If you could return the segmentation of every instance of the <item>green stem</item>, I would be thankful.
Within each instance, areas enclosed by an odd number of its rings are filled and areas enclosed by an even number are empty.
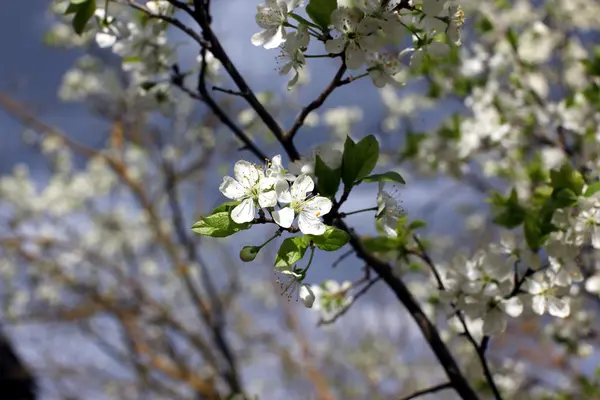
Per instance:
[[[308,270],[312,263],[315,251],[315,246],[313,245],[311,245],[311,253],[309,259],[308,265],[303,269],[301,273],[304,280],[304,278]]]
[[[341,218],[342,217],[345,217],[351,215],[360,213],[364,212],[375,211],[379,210],[377,206],[374,207],[372,207],[358,210],[346,213],[340,213]]]
[[[261,249],[265,246],[270,242],[281,235],[282,232],[278,230],[273,236],[264,243],[261,245],[256,247],[260,247],[258,248]]]
[[[316,29],[321,30],[322,28],[318,25],[309,21],[302,17],[294,13],[289,13],[288,15],[297,21],[301,23],[305,24],[310,27],[312,27]]]

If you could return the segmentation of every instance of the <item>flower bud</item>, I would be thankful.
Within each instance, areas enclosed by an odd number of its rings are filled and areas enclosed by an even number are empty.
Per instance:
[[[260,246],[245,246],[240,252],[240,259],[244,262],[250,262],[254,260],[260,250]]]

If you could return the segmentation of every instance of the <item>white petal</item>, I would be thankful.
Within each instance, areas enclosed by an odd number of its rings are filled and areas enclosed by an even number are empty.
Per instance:
[[[232,178],[228,176],[223,178],[223,181],[219,188],[219,189],[223,195],[230,199],[237,200],[243,197],[246,191],[245,188]]]
[[[256,167],[252,164],[246,161],[241,160],[237,162],[234,167],[234,177],[243,187],[248,188],[252,187],[258,182],[259,178],[259,173]]]
[[[282,159],[281,155],[278,154],[273,157],[271,161],[271,164],[276,167],[282,167]]]
[[[290,193],[289,192],[289,186],[286,180],[284,179],[278,179],[275,184],[275,190],[279,197],[286,192]],[[290,196],[290,201],[291,199],[291,194]]]
[[[600,294],[600,274],[595,275],[588,278],[585,284],[585,288],[589,293]]]
[[[505,315],[498,309],[494,307],[485,317],[483,323],[482,330],[484,335],[492,335],[496,334],[501,333],[506,329],[507,323]]]
[[[270,190],[272,191],[264,192],[260,192],[258,200],[260,207],[266,208],[264,207],[274,207],[277,203],[277,194],[275,190]]]
[[[107,33],[99,32],[97,32],[95,38],[96,42],[99,47],[104,48],[111,47],[115,44],[116,40],[117,39],[115,35]]]
[[[322,216],[330,212],[332,207],[332,203],[330,199],[320,196],[316,196],[306,202],[303,211],[310,213],[318,217]]]
[[[259,182],[259,188],[264,191],[270,189],[276,184],[277,180],[276,178],[272,177],[261,177],[261,178]]]
[[[325,232],[326,228],[325,224],[317,217],[312,214],[302,211],[299,216],[299,227],[302,233],[306,234],[317,235],[321,235]]]
[[[284,228],[289,228],[291,225],[295,217],[295,214],[293,209],[289,207],[286,207],[279,210],[274,211],[272,214],[275,221],[278,225]]]
[[[278,199],[280,203],[287,204],[291,203],[293,199],[290,191],[289,190],[285,190],[287,191],[280,192],[278,196]]]
[[[339,38],[326,41],[325,43],[325,47],[326,51],[330,54],[337,54],[341,53],[344,49],[345,43],[346,43],[344,38],[343,37],[339,37]]]
[[[255,215],[255,205],[253,199],[248,198],[241,203],[233,209],[231,213],[231,217],[233,221],[240,224],[242,223],[249,222],[253,220]]]
[[[427,52],[433,56],[438,57],[445,57],[449,55],[450,51],[450,49],[448,45],[444,43],[440,42],[435,42],[434,40],[427,48]]]
[[[535,313],[539,315],[543,315],[545,311],[546,307],[547,300],[545,296],[541,295],[534,295],[532,299],[532,309]]]
[[[309,286],[305,285],[302,285],[299,290],[299,294],[300,298],[305,306],[305,307],[310,308],[312,308],[312,306],[315,300],[315,296],[312,290]]]
[[[346,64],[348,68],[352,70],[361,68],[366,60],[366,55],[364,51],[359,48],[355,46],[349,45],[346,51]]]
[[[548,296],[548,310],[549,314],[556,317],[563,318],[567,317],[570,313],[570,307],[569,303],[567,299],[560,299],[556,297],[552,296]]]
[[[273,49],[278,47],[285,42],[286,34],[285,30],[283,26],[279,26],[274,30],[269,30],[271,36],[269,38],[265,43],[263,47],[266,49]]]
[[[305,200],[307,192],[312,192],[314,188],[314,183],[311,177],[307,175],[300,175],[294,182],[291,188],[291,195],[293,199],[298,200]]]
[[[499,306],[505,313],[512,317],[518,317],[523,311],[524,306],[522,300],[517,297],[513,297],[509,299],[501,302]]]

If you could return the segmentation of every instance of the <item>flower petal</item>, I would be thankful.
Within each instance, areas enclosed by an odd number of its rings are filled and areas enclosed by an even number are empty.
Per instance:
[[[499,309],[495,308],[488,312],[484,319],[482,329],[483,334],[487,336],[495,334],[501,333],[505,330],[507,325],[507,321],[504,313],[502,313]]]
[[[548,302],[548,311],[550,315],[561,318],[566,318],[570,313],[570,307],[569,303],[567,299],[560,299],[556,297],[552,296],[548,296],[547,300]]]
[[[298,200],[305,200],[307,192],[312,192],[314,188],[314,183],[311,177],[307,175],[300,175],[295,181],[291,188],[291,195],[293,199]]]
[[[248,198],[241,203],[233,209],[231,213],[231,217],[233,221],[239,224],[249,222],[254,219],[256,209],[255,208],[254,199]]]
[[[270,189],[276,184],[277,180],[276,178],[272,177],[261,177],[261,178],[259,182],[259,188],[264,191]]]
[[[299,216],[299,227],[303,234],[320,235],[325,234],[326,227],[324,223],[317,217],[313,214],[302,211]]]
[[[330,199],[320,196],[315,196],[306,202],[304,206],[303,211],[310,213],[318,217],[322,216],[330,212],[332,207],[332,203]]]
[[[277,203],[277,194],[275,190],[270,190],[272,191],[262,192],[260,193],[258,199],[259,205],[264,208],[267,207],[274,207]]]
[[[325,43],[325,47],[326,51],[330,54],[337,54],[341,53],[344,49],[346,43],[344,38],[343,37],[339,37],[339,38],[326,41]]]
[[[315,295],[312,290],[308,285],[302,285],[299,290],[299,296],[306,308],[312,308],[313,304],[315,300]]]
[[[223,195],[230,199],[237,200],[243,197],[246,191],[245,188],[232,178],[228,176],[223,178],[223,181],[219,188],[219,189]]]
[[[280,226],[284,228],[289,228],[291,225],[295,217],[295,213],[293,209],[289,207],[287,207],[277,210],[272,213],[274,221]]]
[[[522,300],[517,297],[513,297],[509,299],[501,302],[499,306],[505,313],[512,317],[518,317],[523,311],[524,306]]]
[[[547,301],[546,297],[542,295],[534,295],[532,299],[532,309],[535,313],[539,315],[543,315],[545,311],[546,307]]]
[[[243,187],[248,188],[253,187],[259,180],[259,173],[256,167],[252,164],[246,161],[241,160],[236,163],[234,167],[234,177]]]

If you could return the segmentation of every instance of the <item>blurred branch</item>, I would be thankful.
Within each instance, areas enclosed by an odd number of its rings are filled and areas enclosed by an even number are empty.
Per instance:
[[[450,382],[446,383],[445,383],[430,387],[430,388],[425,389],[415,392],[410,395],[402,397],[398,400],[411,400],[424,395],[434,393],[443,390],[452,388],[452,384]]]

